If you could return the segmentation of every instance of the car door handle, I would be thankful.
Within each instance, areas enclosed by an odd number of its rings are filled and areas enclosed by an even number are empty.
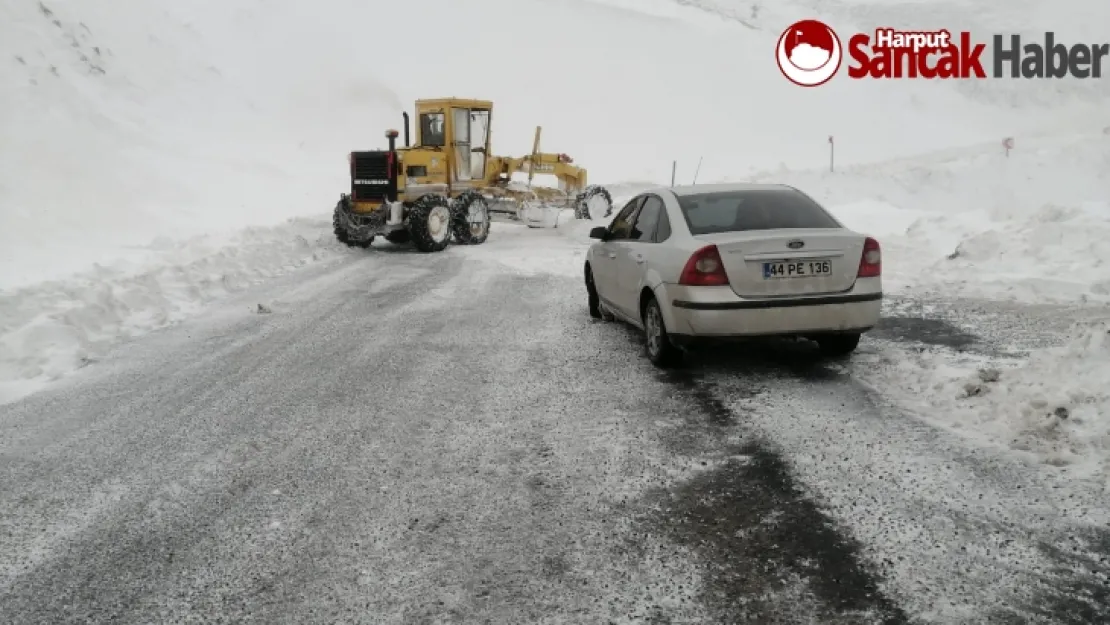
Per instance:
[[[609,252],[608,255],[609,258],[614,259],[616,258],[617,254],[614,252]]]

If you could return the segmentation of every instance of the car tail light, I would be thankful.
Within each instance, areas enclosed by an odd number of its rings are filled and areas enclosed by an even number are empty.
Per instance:
[[[882,270],[880,245],[877,240],[869,237],[865,240],[858,271],[857,277],[877,277],[881,276]]]
[[[715,286],[728,285],[729,281],[716,245],[709,245],[698,250],[690,257],[683,269],[679,279],[680,285],[693,286]]]

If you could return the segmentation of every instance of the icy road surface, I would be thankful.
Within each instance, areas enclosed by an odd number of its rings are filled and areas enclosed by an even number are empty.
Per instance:
[[[202,317],[124,345],[52,389],[0,409],[0,621],[20,623],[252,622],[261,623],[871,623],[1096,622],[1108,618],[1106,501],[1056,487],[1039,469],[981,449],[900,413],[842,366],[813,361],[812,352],[788,345],[739,357],[712,353],[683,372],[659,374],[642,358],[634,332],[588,319],[581,281],[559,271],[513,274],[497,258],[555,249],[550,268],[578,266],[580,249],[553,233],[509,237],[499,223],[486,246],[424,256],[388,246],[323,262],[238,295]],[[891,323],[864,347],[864,353],[885,341],[952,342],[941,320],[930,324]]]

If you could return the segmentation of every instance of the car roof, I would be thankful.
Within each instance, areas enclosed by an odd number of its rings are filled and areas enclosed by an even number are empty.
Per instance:
[[[704,184],[682,185],[668,188],[677,196],[693,195],[707,193],[753,191],[768,191],[772,190],[785,191],[796,191],[793,187],[783,184],[735,183],[722,183],[718,184]]]

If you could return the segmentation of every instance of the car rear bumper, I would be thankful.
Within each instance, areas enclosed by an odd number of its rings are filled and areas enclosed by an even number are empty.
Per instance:
[[[670,334],[680,341],[685,337],[719,338],[794,335],[809,335],[834,332],[865,332],[878,323],[882,301],[881,281],[875,279],[859,279],[852,290],[846,293],[788,298],[742,299],[728,287],[684,287],[676,285],[662,285],[656,290],[661,302],[666,302],[664,313]]]

